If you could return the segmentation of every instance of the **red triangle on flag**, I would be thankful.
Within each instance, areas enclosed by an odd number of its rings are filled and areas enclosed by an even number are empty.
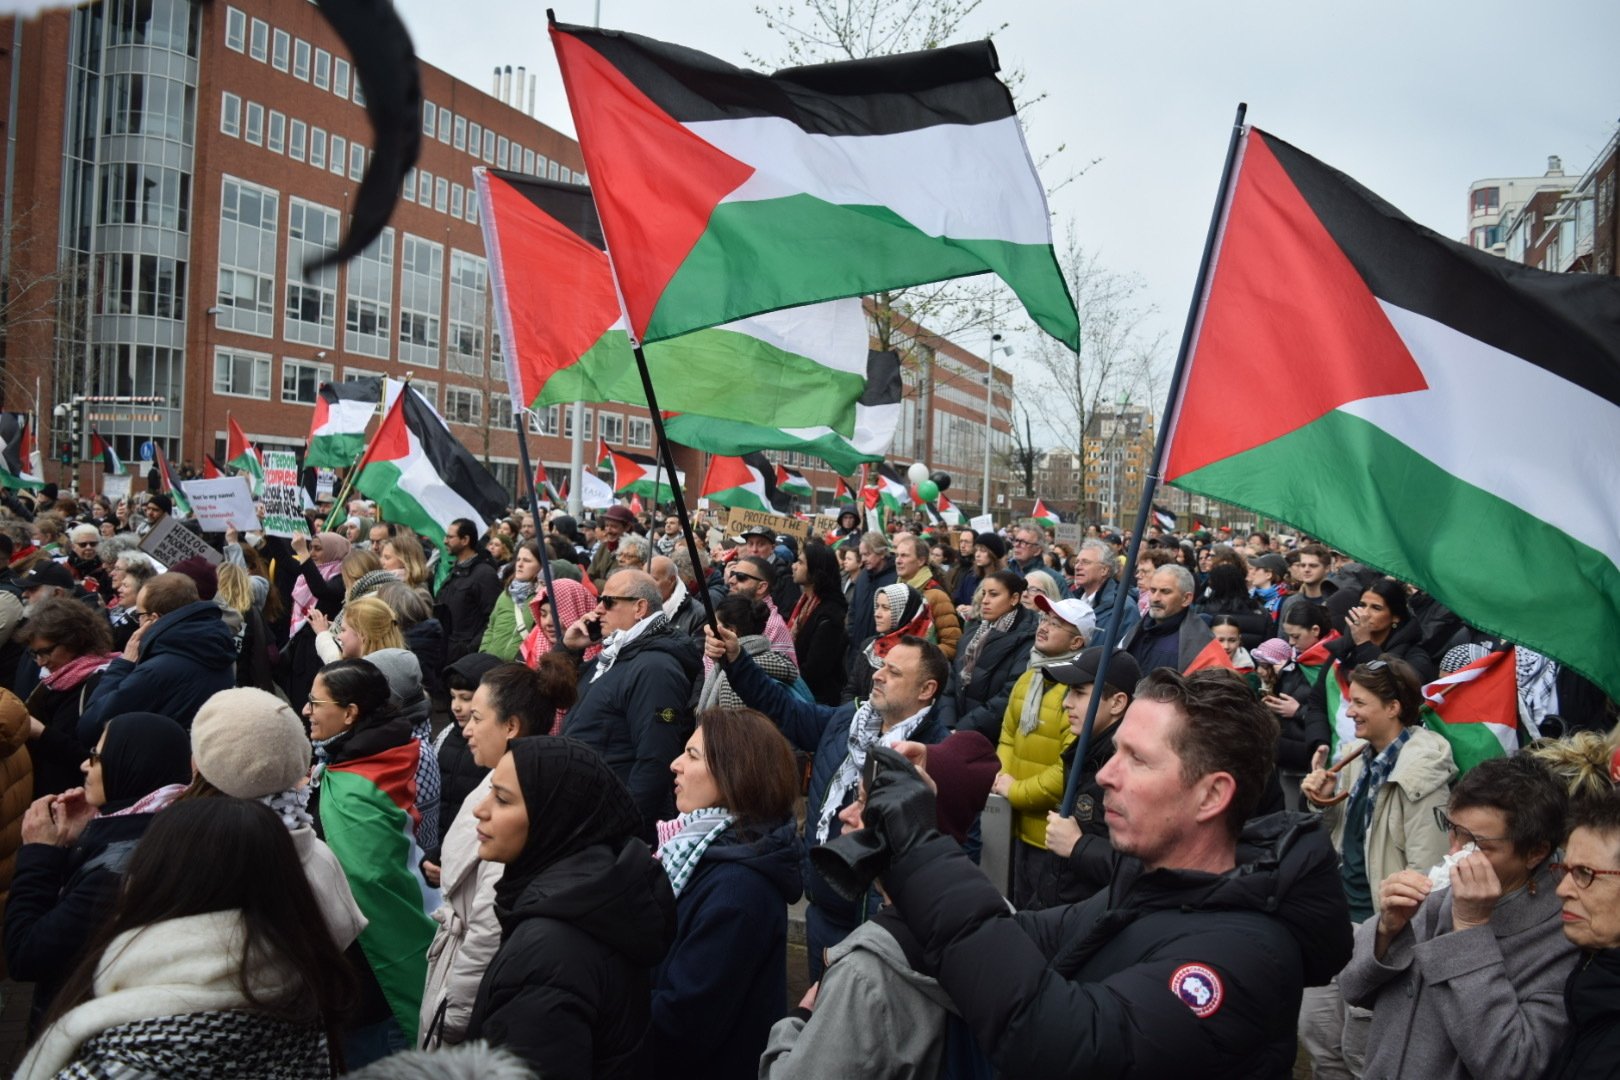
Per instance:
[[[1212,639],[1193,659],[1182,673],[1187,674],[1207,668],[1223,668],[1236,671],[1235,666],[1219,640]]]
[[[1203,312],[1167,455],[1165,480],[1171,480],[1289,434],[1352,401],[1425,389],[1427,384],[1415,360],[1364,281],[1267,144],[1267,136],[1253,128],[1245,139],[1241,163],[1224,222],[1216,261],[1203,300]],[[1285,385],[1294,388],[1267,409],[1233,410],[1229,402],[1231,386]]]

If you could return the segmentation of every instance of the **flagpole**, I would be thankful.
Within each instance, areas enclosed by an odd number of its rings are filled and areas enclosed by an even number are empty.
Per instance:
[[[545,533],[540,509],[538,492],[527,439],[527,410],[514,401],[518,431],[518,443],[521,469],[528,492],[530,513],[533,517],[542,573],[548,601],[551,607],[555,632],[551,646],[552,651],[565,650],[562,638],[564,627],[558,608],[553,576],[550,565],[550,555],[545,542]]]
[[[334,502],[334,507],[325,524],[326,531],[332,531],[332,525],[345,505],[348,496],[351,490],[354,477],[358,475],[360,467],[370,452],[369,442],[360,459],[346,471],[343,483]],[[379,378],[379,408],[382,419],[386,421],[386,411],[388,376],[384,375]],[[403,380],[407,388],[413,373],[408,372]]]
[[[662,464],[669,474],[674,504],[698,585],[697,591],[704,608],[706,625],[718,639],[719,633],[712,602],[703,574],[703,563],[674,463],[672,448],[666,433],[662,413],[658,405],[651,375],[641,344],[635,341],[633,350],[647,403]]]
[[[1247,103],[1239,103],[1235,114],[1224,165],[1169,388],[1167,402],[1144,481],[1144,487],[1112,611],[1109,618],[1094,683],[1103,686],[1112,655],[1120,639],[1128,591],[1124,583],[1130,582],[1155,495],[1167,440],[1175,413],[1175,407],[1186,375],[1193,337],[1209,280],[1219,230],[1225,214],[1244,128]],[[1062,817],[1072,817],[1100,703],[1105,695],[1099,691],[1091,693],[1059,812]]]

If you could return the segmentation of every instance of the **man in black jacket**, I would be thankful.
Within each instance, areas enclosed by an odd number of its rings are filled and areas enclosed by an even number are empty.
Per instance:
[[[999,1075],[1024,1077],[1279,1078],[1290,1077],[1295,1055],[1295,1022],[1304,986],[1325,983],[1350,958],[1351,938],[1335,852],[1318,822],[1304,815],[1277,814],[1247,823],[1273,767],[1276,723],[1232,673],[1210,670],[1183,676],[1167,669],[1147,676],[1116,735],[1117,752],[1097,775],[1117,859],[1110,887],[1082,904],[1015,915],[956,845],[936,832],[932,792],[900,755],[877,748],[864,811],[866,846],[884,845],[889,864],[880,877],[898,912],[921,943],[928,965],[975,1033]]]
[[[479,648],[490,614],[501,591],[499,572],[491,558],[478,544],[478,527],[471,521],[464,518],[453,521],[445,537],[446,554],[455,562],[438,592],[436,605],[447,628],[447,659],[452,662]]]

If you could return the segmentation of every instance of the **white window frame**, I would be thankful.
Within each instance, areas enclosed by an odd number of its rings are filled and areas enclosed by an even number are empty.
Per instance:
[[[242,99],[238,96],[229,92],[222,92],[222,99],[220,127],[222,133],[234,137],[240,137],[241,127],[241,119]]]
[[[293,76],[301,81],[309,82],[312,51],[310,43],[302,39],[296,39],[294,46]]]
[[[326,50],[317,48],[315,54],[315,63],[313,77],[313,85],[322,90],[330,89],[331,65],[332,56]]]
[[[308,134],[308,127],[305,121],[295,117],[290,119],[288,137],[287,156],[293,160],[303,162],[306,157],[306,153]]]
[[[341,57],[334,57],[333,68],[332,91],[337,97],[348,99],[351,89],[351,81],[352,71],[349,61]]]
[[[212,375],[213,392],[217,395],[268,401],[271,395],[271,355],[221,346],[216,346],[214,350],[214,365]],[[246,392],[226,387],[234,385],[234,380],[223,385],[220,378],[220,360],[241,360],[251,362],[253,366],[250,378],[255,385],[248,388]],[[258,386],[262,377],[262,387]]]
[[[274,153],[281,154],[285,152],[286,115],[277,110],[270,110],[266,132],[266,147]]]
[[[247,18],[244,12],[233,7],[227,7],[225,22],[225,43],[226,47],[239,53],[245,52],[245,48],[247,28]]]
[[[267,62],[269,53],[269,24],[258,18],[252,18],[250,25],[248,55],[253,59],[259,62]]]
[[[324,170],[326,162],[327,134],[323,128],[312,126],[309,131],[309,147],[308,164],[315,168]]]
[[[284,72],[289,70],[291,47],[291,35],[286,31],[279,29],[274,29],[272,38],[271,63],[275,69]]]
[[[246,103],[243,135],[244,141],[257,146],[263,146],[265,122],[265,106],[260,103],[250,101]]]
[[[282,375],[279,400],[283,404],[304,405],[312,408],[318,398],[319,387],[322,383],[333,381],[333,364],[290,357],[282,357]],[[304,401],[295,393],[289,397],[287,380],[290,373],[300,373],[311,368],[314,374],[314,388],[309,401]]]

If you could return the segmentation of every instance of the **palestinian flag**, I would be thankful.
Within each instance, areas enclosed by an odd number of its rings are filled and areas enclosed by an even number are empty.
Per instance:
[[[34,461],[35,442],[32,431],[31,416],[22,412],[2,412],[0,416],[0,486],[15,489],[42,487],[45,481]]]
[[[1154,522],[1164,531],[1173,531],[1176,527],[1178,516],[1155,502],[1152,507],[1152,514]]]
[[[784,494],[798,499],[809,500],[814,498],[814,488],[810,481],[798,470],[778,464],[775,469],[776,487]]]
[[[403,1028],[408,1045],[415,1043],[423,988],[427,972],[427,953],[437,926],[424,912],[422,887],[409,869],[423,857],[413,838],[418,820],[416,774],[420,744],[413,741],[395,748],[321,768],[317,778],[320,788],[318,810],[323,837],[343,868],[356,903],[369,922],[358,941],[395,1018]]]
[[[92,428],[90,433],[91,441],[91,454],[102,461],[105,473],[112,474],[121,474],[124,468],[122,460],[117,454],[111,443],[101,436],[98,430]]]
[[[1460,775],[1482,761],[1515,753],[1519,750],[1518,696],[1515,649],[1490,653],[1472,663],[1423,687],[1426,705],[1423,711],[1425,725],[1448,739]]]
[[[1046,507],[1042,499],[1038,497],[1030,515],[1032,520],[1046,528],[1055,528],[1059,521],[1058,515]]]
[[[608,482],[615,494],[622,495],[628,494],[649,495],[657,504],[673,500],[673,489],[664,478],[664,470],[654,457],[611,449],[605,441],[599,441],[598,470],[606,469],[612,474]]]
[[[483,211],[481,219],[513,399],[537,408],[575,400],[647,404],[589,188],[480,169],[475,171]],[[860,299],[849,299],[756,316],[647,346],[644,352],[663,409],[778,426],[828,424],[847,438],[855,432],[855,407],[866,386],[869,331]]]
[[[383,379],[377,375],[339,382],[321,384],[317,395],[304,463],[306,467],[350,468],[359,460],[366,446],[366,431],[384,397]]]
[[[202,475],[204,480],[220,479],[225,475],[218,463],[211,454],[205,452]]]
[[[1247,131],[1233,188],[1224,205],[1220,241],[1204,291],[1187,377],[1174,402],[1165,476],[1177,486],[1277,518],[1433,595],[1471,625],[1548,654],[1620,697],[1620,475],[1596,464],[1620,456],[1620,281],[1601,275],[1544,273],[1474,250],[1417,225],[1358,184],[1268,134]],[[1300,389],[1263,410],[1232,410],[1229,387],[1287,381]],[[1504,438],[1533,433],[1533,452],[1505,452]]]
[[[630,511],[638,517],[646,511],[639,495],[632,495],[629,505]]]
[[[503,488],[460,442],[451,436],[427,402],[417,393],[401,393],[390,408],[358,466],[352,487],[377,503],[384,519],[407,525],[420,534],[435,539],[442,537],[453,520],[464,517],[474,522],[481,535],[491,521],[505,511],[509,499]]]
[[[841,505],[849,501],[853,498],[852,494],[848,485],[844,478],[840,475],[836,482],[833,500],[835,504]]]
[[[263,466],[257,450],[249,440],[233,416],[228,413],[228,432],[226,456],[226,464],[237,469],[249,478],[252,493],[256,496],[262,495],[264,484]]]
[[[881,507],[885,512],[896,512],[913,505],[909,490],[897,471],[887,462],[881,462],[870,472],[868,486],[863,493],[869,510]]]
[[[741,70],[703,53],[630,34],[553,23],[550,30],[632,330],[644,341],[656,341],[765,311],[994,271],[1012,288],[1038,326],[1078,351],[1079,319],[1052,250],[1048,206],[1007,89],[998,79],[994,48],[984,41],[910,54],[781,70],[772,76]]]
[[[764,471],[738,457],[715,456],[711,457],[708,473],[701,494],[712,503],[728,507],[774,512],[767,490]]]
[[[1211,668],[1224,668],[1230,670],[1236,670],[1235,666],[1222,644],[1217,640],[1211,640],[1189,663],[1183,674],[1189,674],[1196,671]]]
[[[1354,723],[1348,716],[1349,688],[1348,675],[1339,661],[1334,660],[1328,668],[1328,672],[1323,680],[1326,702],[1326,710],[1330,727],[1330,763],[1339,760],[1341,748],[1355,741]]]
[[[1298,655],[1295,661],[1302,673],[1313,687],[1319,684],[1323,674],[1332,662],[1332,657],[1326,647],[1331,642],[1341,636],[1335,631],[1331,631],[1328,636]]]
[[[155,460],[163,488],[170,494],[177,516],[190,516],[193,510],[185,494],[183,485],[169,463],[160,443],[154,440],[153,444]]]
[[[763,449],[803,452],[819,458],[839,473],[853,473],[862,464],[881,462],[891,445],[900,416],[903,385],[899,356],[894,351],[868,352],[866,387],[855,407],[855,433],[849,439],[825,425],[806,428],[773,428],[740,420],[727,420],[689,412],[666,419],[666,433],[672,441],[713,453],[735,456]]]
[[[964,521],[964,517],[960,510],[942,493],[938,500],[938,512],[943,521],[949,525],[958,526]]]

